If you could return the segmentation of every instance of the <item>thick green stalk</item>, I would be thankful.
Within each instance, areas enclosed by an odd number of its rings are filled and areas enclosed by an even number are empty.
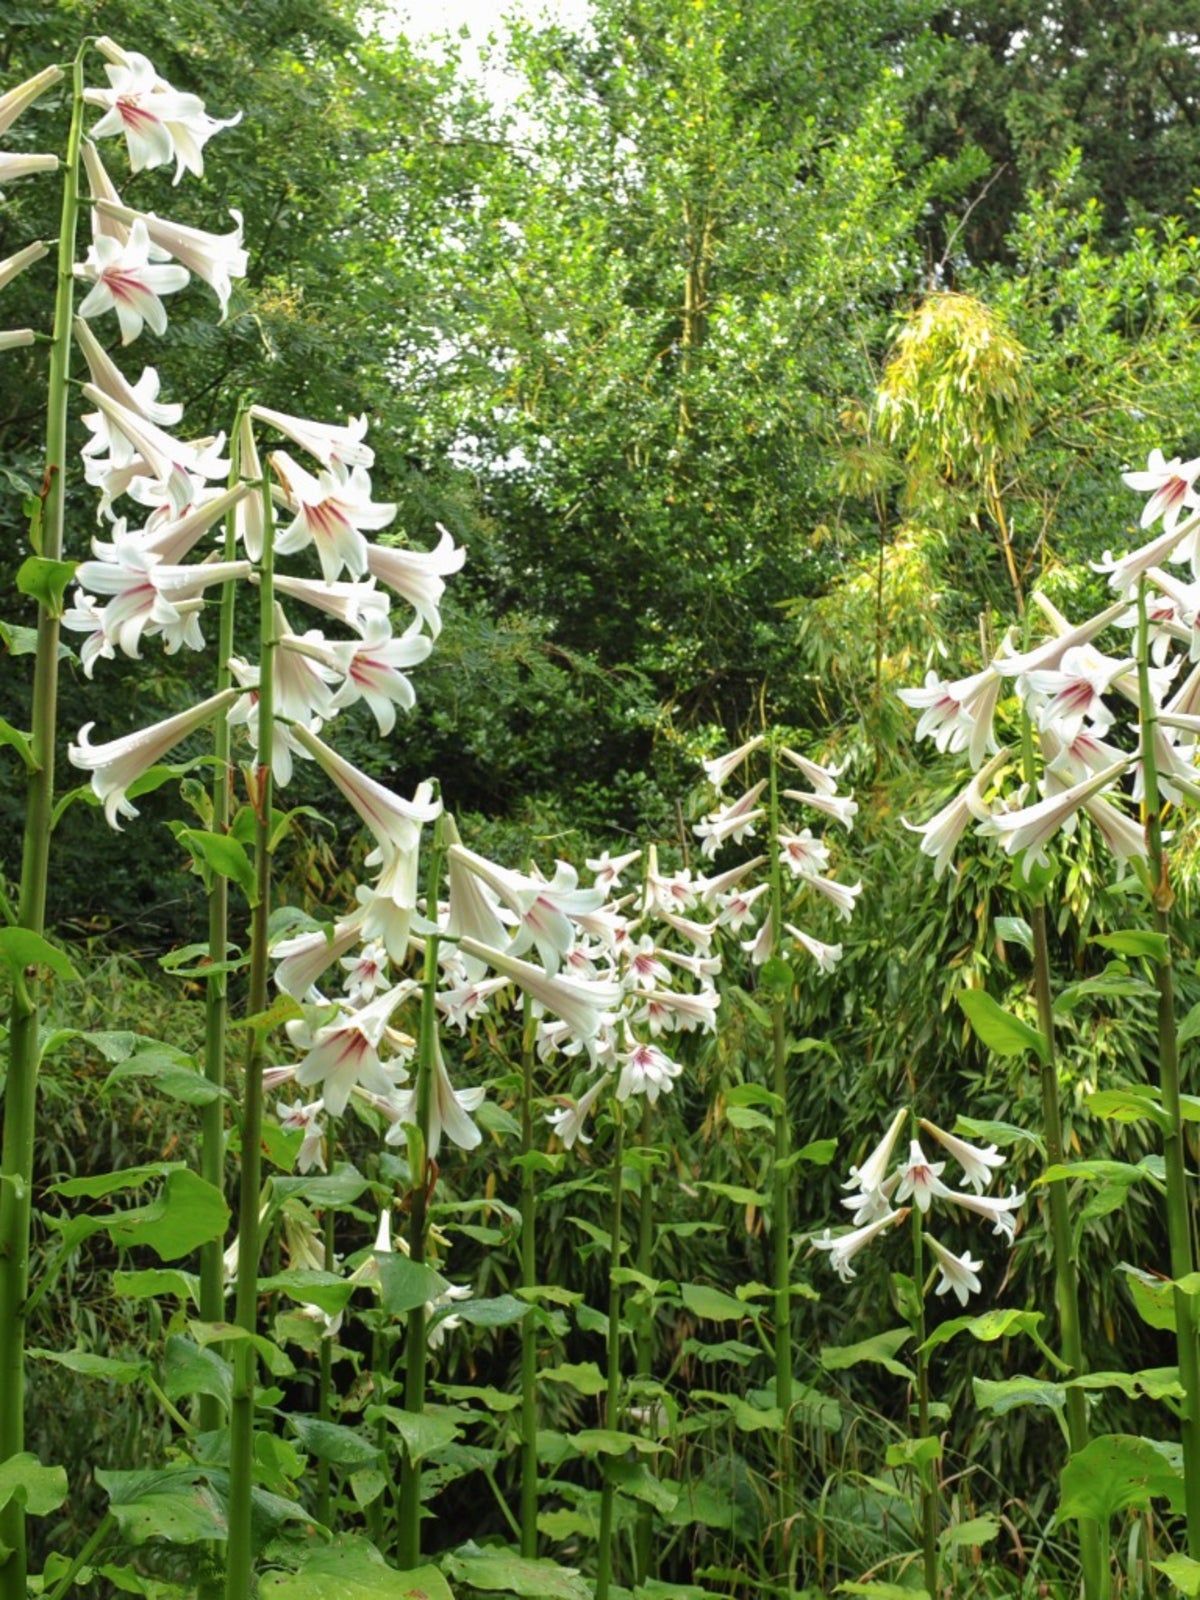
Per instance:
[[[1171,1275],[1177,1281],[1194,1270],[1195,1260],[1189,1210],[1174,995],[1170,910],[1173,900],[1163,848],[1160,814],[1160,797],[1154,741],[1157,713],[1150,685],[1145,578],[1139,580],[1138,668],[1145,823],[1149,860],[1149,890],[1155,930],[1163,936],[1162,957],[1156,964],[1159,1076],[1163,1110],[1169,1122],[1164,1138],[1168,1233]],[[1200,1560],[1200,1347],[1193,1298],[1178,1291],[1174,1295],[1180,1377],[1185,1391],[1182,1424],[1188,1551],[1193,1560]]]
[[[274,605],[274,511],[269,482],[264,476],[261,489],[264,512],[263,548],[260,569],[260,651],[258,697],[258,744],[254,782],[256,902],[252,912],[249,1006],[251,1017],[266,1010],[268,1002],[268,926],[271,892],[270,838],[273,784],[275,620]],[[251,1335],[257,1332],[257,1278],[261,1251],[259,1222],[265,1031],[255,1026],[249,1032],[242,1112],[235,1321]],[[253,1429],[257,1360],[249,1340],[235,1344],[233,1394],[230,1417],[230,1491],[225,1600],[244,1600],[251,1594],[252,1568],[251,1492],[253,1485]]]
[[[1040,1029],[1048,1047],[1040,1068],[1043,1135],[1048,1163],[1056,1167],[1064,1157],[1046,909],[1042,891],[1033,891],[1030,902],[1030,919],[1033,941],[1034,986]],[[1047,1203],[1052,1248],[1061,1355],[1074,1375],[1081,1376],[1086,1370],[1082,1342],[1077,1273],[1066,1183],[1050,1184]],[[1099,1530],[1093,1522],[1078,1522],[1085,1600],[1099,1600]],[[1086,1395],[1080,1388],[1067,1389],[1067,1434],[1072,1454],[1085,1448],[1089,1435]],[[1031,723],[1027,713],[1022,712],[1023,772],[1030,794],[1036,793],[1036,772]]]
[[[429,932],[425,941],[417,1062],[416,1096],[417,1136],[410,1143],[411,1163],[410,1260],[421,1265],[426,1259],[428,1206],[431,1186],[436,1180],[436,1166],[428,1155],[435,1057],[438,1048],[436,1007],[438,936]],[[421,1468],[405,1454],[402,1465],[399,1528],[399,1562],[404,1570],[419,1566],[421,1549]],[[423,1303],[408,1314],[405,1360],[405,1411],[416,1414],[423,1413],[426,1390],[427,1344],[427,1314]],[[438,905],[446,833],[439,819],[430,856],[425,900],[432,923]]]
[[[916,1362],[918,1417],[917,1437],[923,1440],[930,1437],[930,1395],[928,1357],[923,1348],[926,1336],[923,1234],[921,1208],[914,1204],[911,1210],[911,1221],[913,1252],[913,1280],[915,1287],[914,1333],[916,1340]],[[917,1469],[921,1491],[921,1518],[924,1584],[932,1600],[938,1600],[938,1555],[937,1536],[938,1514],[937,1463],[931,1461],[921,1463]]]
[[[536,1318],[528,1314],[521,1322],[521,1446],[520,1497],[521,1552],[524,1557],[537,1557],[538,1473],[536,1384],[537,1378],[537,1345]],[[521,1175],[521,1287],[531,1289],[537,1284],[536,1232],[536,1191],[533,1164],[533,1113],[536,1024],[530,999],[525,996],[522,1041],[521,1151],[525,1158]]]
[[[647,1100],[643,1106],[640,1140],[644,1159],[641,1174],[638,1211],[638,1229],[636,1263],[638,1273],[644,1278],[650,1278],[653,1261],[654,1230],[653,1219],[654,1197],[654,1174],[649,1155],[653,1134],[653,1111]],[[639,1504],[635,1538],[635,1568],[637,1585],[644,1585],[651,1574],[653,1539],[653,1513],[648,1505]],[[648,1380],[653,1370],[654,1338],[653,1307],[648,1305],[636,1339],[635,1371],[638,1381]]]
[[[0,1462],[24,1450],[26,1300],[28,1284],[40,1012],[36,974],[32,970],[13,984],[0,1172]],[[62,559],[65,491],[65,469],[76,235],[79,208],[78,171],[83,109],[83,63],[86,41],[76,56],[72,75],[72,111],[64,169],[52,348],[49,366],[45,471],[40,544],[34,551],[52,562]],[[28,780],[17,924],[38,934],[44,931],[56,755],[59,617],[39,604],[32,707],[31,748],[33,763]],[[0,1549],[11,1552],[0,1560],[0,1600],[26,1600],[27,1556],[24,1504],[15,1496],[0,1512]]]
[[[392,1342],[389,1329],[381,1323],[372,1333],[372,1392],[375,1403],[381,1406],[387,1405],[391,1386]],[[369,1503],[366,1516],[367,1529],[375,1545],[382,1549],[389,1496],[385,1490]],[[382,1459],[386,1459],[389,1442],[389,1429],[386,1417],[381,1416],[375,1423],[375,1441]],[[381,1319],[387,1314],[380,1311]]]
[[[623,1250],[622,1238],[624,1105],[614,1099],[613,1108],[616,1119],[616,1132],[612,1155],[611,1195],[610,1268],[606,1362],[605,1428],[611,1431],[618,1429],[620,1410],[620,1341],[622,1296],[620,1283],[615,1276]],[[598,1559],[595,1600],[608,1600],[613,1568],[612,1556],[615,1501],[615,1485],[606,1473],[602,1483]]]
[[[791,1151],[791,1130],[788,1103],[786,1025],[787,993],[776,982],[771,985],[772,1048],[772,1089],[777,1101],[774,1107],[774,1158],[772,1168],[772,1235],[775,1330],[775,1400],[781,1417],[777,1459],[777,1523],[776,1544],[780,1579],[790,1570],[789,1522],[795,1510],[794,1473],[791,1419],[793,1395],[791,1304],[791,1199],[788,1161]],[[779,958],[783,925],[782,871],[776,844],[780,828],[778,758],[772,745],[770,760],[768,841],[771,852],[769,890],[773,933],[772,960]]]
[[[323,1421],[332,1421],[332,1350],[334,1335],[328,1334],[321,1340],[318,1375],[318,1418]],[[330,1527],[331,1509],[331,1480],[330,1463],[323,1457],[318,1463],[315,1517],[325,1527]],[[336,1270],[335,1227],[336,1213],[331,1209],[324,1214],[323,1265],[327,1273]]]

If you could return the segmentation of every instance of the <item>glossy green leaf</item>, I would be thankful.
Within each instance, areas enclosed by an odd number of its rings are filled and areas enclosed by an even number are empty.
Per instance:
[[[927,1352],[948,1342],[964,1331],[981,1342],[991,1342],[1018,1334],[1038,1334],[1044,1317],[1043,1313],[1029,1310],[1010,1309],[989,1311],[975,1317],[963,1316],[951,1319],[939,1325],[927,1339],[921,1349]]]
[[[8,1458],[0,1466],[0,1509],[14,1501],[23,1506],[27,1514],[33,1516],[47,1516],[57,1510],[66,1500],[69,1490],[66,1469],[60,1466],[44,1466],[33,1453],[24,1452]]]
[[[172,1467],[134,1471],[96,1470],[93,1476],[108,1496],[109,1508],[125,1541],[138,1546],[154,1539],[185,1545],[227,1538],[227,1523],[224,1508],[200,1471],[191,1467]]]
[[[1146,1509],[1156,1500],[1165,1500],[1172,1511],[1182,1510],[1184,1485],[1181,1445],[1134,1435],[1111,1434],[1092,1439],[1084,1449],[1072,1455],[1060,1476],[1060,1499],[1055,1519],[1060,1524],[1071,1519],[1106,1522],[1123,1509]]]
[[[543,1600],[591,1600],[592,1588],[574,1568],[560,1566],[549,1560],[524,1558],[508,1551],[492,1548],[482,1549],[469,1542],[443,1557],[443,1567],[451,1581],[478,1590],[507,1593]]]
[[[846,1370],[861,1364],[878,1364],[895,1376],[912,1380],[913,1374],[909,1368],[896,1359],[897,1352],[914,1337],[910,1328],[897,1328],[847,1346],[826,1346],[821,1348],[819,1357],[822,1367],[829,1371]]]
[[[28,968],[44,967],[65,980],[78,981],[78,973],[66,954],[39,934],[18,926],[0,927],[0,958],[18,971]]]
[[[1047,1039],[1039,1030],[1003,1009],[983,990],[967,989],[959,992],[956,997],[975,1034],[987,1048],[1002,1056],[1033,1054],[1043,1063],[1050,1057]]]
[[[61,617],[63,609],[63,597],[75,574],[76,562],[55,560],[35,555],[25,559],[18,568],[16,575],[16,586],[19,592],[36,600],[51,617]]]

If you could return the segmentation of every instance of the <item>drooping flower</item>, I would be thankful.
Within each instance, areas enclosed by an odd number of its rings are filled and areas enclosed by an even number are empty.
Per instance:
[[[368,571],[369,546],[362,531],[384,528],[396,517],[396,504],[372,502],[370,481],[364,469],[356,467],[342,478],[324,470],[315,478],[283,451],[274,451],[269,459],[284,489],[289,508],[295,512],[292,522],[278,534],[274,548],[281,554],[292,554],[312,544],[316,549],[326,583],[335,582],[345,567],[353,578],[362,578]]]
[[[111,64],[106,67],[110,88],[84,90],[86,103],[104,108],[105,113],[91,129],[92,137],[124,136],[133,173],[177,162],[173,182],[177,185],[185,171],[203,176],[203,147],[216,132],[239,123],[242,113],[223,120],[209,116],[198,96],[177,91],[157,73],[149,59],[139,52],[126,51],[105,35],[97,43]]]
[[[986,821],[992,813],[984,798],[987,784],[1010,756],[1010,751],[1006,747],[997,752],[988,763],[978,771],[964,789],[926,823],[917,826],[902,818],[903,826],[922,835],[920,852],[934,859],[934,878],[939,881],[951,863],[954,851],[971,820]]]
[[[0,95],[0,134],[5,133],[23,112],[39,98],[45,91],[61,81],[64,73],[60,66],[52,65]]]
[[[784,926],[787,931],[806,953],[812,957],[821,973],[826,974],[831,973],[842,958],[844,947],[840,944],[831,944],[825,943],[806,933],[792,924],[785,922]]]
[[[43,259],[48,253],[48,246],[40,241],[36,241],[0,262],[0,291],[4,288],[29,266]]]
[[[436,999],[437,1006],[449,1023],[465,1033],[469,1022],[487,1013],[489,1000],[508,987],[511,980],[503,975],[463,983],[437,992]]]
[[[709,783],[718,791],[722,789],[724,784],[741,763],[766,743],[766,736],[762,734],[753,737],[740,746],[722,756],[703,760],[701,764]]]
[[[922,1213],[928,1213],[934,1195],[945,1195],[949,1192],[939,1179],[946,1163],[933,1163],[928,1161],[917,1139],[912,1139],[910,1143],[909,1161],[901,1170],[896,1199],[902,1201],[911,1197]]]
[[[1048,697],[1038,714],[1039,726],[1052,729],[1060,739],[1069,743],[1088,720],[1094,732],[1101,733],[1110,726],[1113,719],[1103,699],[1115,679],[1134,666],[1132,658],[1117,659],[1103,654],[1090,644],[1068,648],[1057,669],[1038,669],[1025,673],[1023,681],[1038,694]]]
[[[279,989],[297,999],[302,999],[330,966],[356,944],[361,936],[361,914],[340,921],[331,928],[323,927],[279,941],[272,946],[270,954],[281,962],[275,973],[275,983]]]
[[[601,1072],[594,1083],[575,1101],[560,1095],[558,1107],[545,1118],[567,1151],[571,1150],[576,1142],[587,1145],[591,1143],[591,1137],[584,1131],[593,1107],[609,1081],[609,1073]]]
[[[79,306],[79,317],[86,319],[111,311],[116,312],[124,346],[131,343],[147,324],[159,336],[167,330],[167,316],[161,297],[186,287],[190,276],[186,268],[177,264],[151,264],[149,260],[149,240],[144,222],[138,221],[131,227],[128,241],[123,245],[104,235],[93,241],[84,264],[76,267],[76,274],[92,282],[93,287]]]
[[[848,831],[852,830],[853,820],[858,810],[857,802],[851,797],[825,793],[819,790],[813,792],[785,789],[783,793],[784,797],[805,805],[822,813],[838,823]]]
[[[438,523],[440,538],[436,549],[427,552],[372,543],[367,550],[367,569],[373,577],[405,599],[425,622],[435,640],[441,632],[440,603],[445,590],[444,578],[460,571],[466,556],[464,547],[456,547],[450,533]]]
[[[282,413],[257,404],[250,408],[249,416],[275,429],[290,439],[329,471],[357,467],[369,469],[374,465],[375,452],[365,441],[368,424],[365,416],[353,418],[345,425],[323,423]]]
[[[308,1104],[298,1103],[276,1109],[276,1115],[281,1127],[288,1132],[302,1131],[304,1135],[297,1156],[297,1171],[304,1175],[315,1166],[321,1173],[327,1170],[325,1156],[325,1129],[319,1117],[324,1110],[324,1100],[318,1099]]]
[[[765,809],[757,804],[766,786],[766,779],[755,784],[737,800],[715,810],[693,827],[694,834],[702,841],[701,848],[705,857],[711,859],[724,844],[730,841],[741,843],[745,838],[754,836],[754,824],[765,816]]]
[[[509,945],[512,954],[519,956],[534,946],[548,973],[558,971],[574,940],[572,920],[577,914],[597,911],[604,902],[604,889],[579,888],[577,871],[568,863],[558,860],[553,880],[547,881],[500,866],[460,845],[451,846],[451,854],[491,888],[516,915],[517,925]]]
[[[209,286],[217,297],[224,319],[232,292],[232,279],[245,277],[248,267],[248,256],[243,244],[243,224],[240,211],[232,210],[236,226],[229,234],[220,235],[162,218],[154,213],[145,213],[106,199],[97,200],[96,208],[101,215],[129,229],[131,242],[139,225],[152,243]]]
[[[995,1144],[985,1147],[976,1146],[951,1133],[945,1131],[927,1119],[920,1118],[920,1126],[942,1145],[963,1170],[965,1177],[977,1193],[982,1193],[991,1180],[993,1173],[1005,1164],[1005,1157],[999,1153]]]
[[[835,880],[808,873],[798,873],[798,877],[801,882],[816,891],[831,902],[843,920],[850,921],[853,914],[856,899],[862,893],[862,884],[846,885]]]
[[[629,1051],[620,1057],[621,1069],[615,1095],[620,1102],[634,1096],[644,1095],[650,1105],[656,1104],[661,1093],[669,1093],[673,1082],[682,1073],[682,1066],[670,1058],[656,1045],[636,1042]]]
[[[700,877],[695,881],[702,900],[710,907],[724,905],[724,897],[736,889],[746,877],[766,863],[767,856],[759,855],[746,862],[725,871],[713,877]]]
[[[78,742],[69,747],[68,755],[72,764],[92,774],[91,787],[103,805],[108,823],[119,831],[118,816],[135,817],[139,813],[126,796],[130,786],[186,737],[208,723],[236,699],[237,691],[230,689],[217,694],[174,716],[101,745],[92,745],[88,739],[95,722],[86,723],[79,731]]]
[[[869,1243],[889,1228],[905,1220],[911,1209],[906,1207],[892,1210],[864,1225],[835,1237],[827,1227],[820,1236],[813,1236],[810,1242],[815,1248],[829,1252],[831,1264],[842,1282],[851,1282],[856,1275],[850,1264],[853,1258]]]
[[[816,762],[785,746],[780,746],[779,753],[781,757],[800,772],[818,792],[827,795],[835,795],[837,786],[836,781],[845,769]]]
[[[924,1239],[933,1253],[940,1275],[935,1291],[939,1296],[953,1291],[963,1308],[967,1305],[970,1294],[981,1292],[981,1283],[977,1274],[983,1262],[972,1258],[968,1249],[958,1258],[929,1233],[925,1232]]]
[[[953,753],[969,749],[973,766],[981,764],[990,745],[992,719],[999,690],[998,667],[990,665],[977,674],[955,681],[943,681],[933,669],[927,672],[924,687],[900,689],[897,696],[910,708],[922,710],[915,734],[917,741],[931,737],[939,751]]]
[[[428,1134],[428,1154],[436,1158],[443,1134],[460,1149],[471,1150],[480,1144],[482,1136],[471,1115],[483,1102],[486,1090],[480,1086],[455,1090],[447,1072],[436,1030],[433,1035],[434,1051],[431,1065],[432,1089],[430,1100]],[[417,1114],[415,1089],[407,1089],[395,1098],[401,1108],[400,1117],[385,1134],[385,1142],[398,1145],[406,1140],[404,1123],[415,1124]]]
[[[181,516],[193,503],[194,489],[190,474],[199,465],[196,447],[172,437],[143,416],[131,411],[93,384],[85,383],[82,387],[82,395],[106,416],[114,444],[119,435],[131,454],[134,467],[130,479],[138,475],[137,462],[141,467],[141,476],[149,475],[169,500],[175,517]],[[88,482],[93,481],[93,474],[88,473]]]
[[[884,1183],[894,1147],[908,1114],[905,1109],[900,1109],[895,1114],[887,1130],[861,1166],[851,1166],[849,1178],[842,1184],[843,1188],[860,1190],[865,1193],[878,1191]]]
[[[635,861],[641,856],[641,849],[635,849],[613,858],[606,848],[598,858],[585,858],[585,865],[589,871],[593,873],[593,886],[604,890],[606,894],[610,891],[621,888],[621,874]]]
[[[601,980],[587,980],[564,974],[550,975],[543,969],[501,950],[487,946],[468,936],[459,939],[459,950],[514,980],[521,989],[563,1021],[575,1036],[585,1041],[595,1038],[601,1027],[605,1014],[620,1003],[621,991],[618,983]]]
[[[405,800],[355,767],[304,727],[294,728],[296,738],[343,794],[385,851],[408,853],[417,847],[421,826],[437,819],[443,808],[440,798],[435,798],[432,785],[427,781],[419,784],[411,801]]]
[[[57,170],[59,163],[57,155],[45,153],[16,153],[0,151],[0,186],[23,177]]]
[[[385,737],[394,730],[397,706],[410,711],[416,703],[416,696],[403,669],[415,666],[427,659],[432,649],[432,641],[419,628],[419,621],[398,637],[394,636],[386,616],[374,611],[365,617],[361,643],[345,643],[334,647],[346,679],[334,697],[333,706],[340,709],[362,699],[374,715],[380,734]]]
[[[370,1001],[385,984],[389,957],[385,947],[381,943],[368,940],[355,956],[342,956],[339,963],[347,975],[344,984],[346,994],[351,1003],[360,1004]]]
[[[1142,528],[1151,526],[1161,515],[1165,530],[1172,531],[1184,509],[1199,504],[1195,487],[1196,478],[1200,473],[1200,457],[1185,463],[1179,456],[1167,461],[1159,448],[1150,451],[1145,471],[1122,472],[1122,480],[1129,488],[1149,495],[1140,518]]]
[[[795,875],[810,877],[824,872],[829,866],[829,850],[822,840],[814,836],[809,828],[805,828],[799,835],[782,828],[777,836],[777,842],[780,848],[779,861]]]
[[[289,1037],[307,1051],[297,1068],[296,1082],[303,1087],[321,1085],[321,1097],[331,1115],[342,1115],[354,1086],[359,1085],[372,1093],[388,1096],[395,1093],[395,1070],[388,1071],[377,1053],[393,1010],[411,991],[407,985],[398,985],[354,1012],[340,1012],[334,1020],[310,1031],[305,1024],[288,1024]]]
[[[981,1216],[993,1224],[993,1233],[1011,1241],[1015,1235],[1016,1213],[1026,1196],[1013,1190],[1007,1197],[995,1197],[975,1194],[957,1190],[947,1190],[942,1197],[955,1205]]]
[[[728,928],[731,933],[740,933],[745,926],[753,923],[756,914],[755,902],[769,891],[770,883],[765,881],[759,884],[743,890],[734,890],[724,897],[717,918],[718,926]]]
[[[1016,855],[1031,852],[1033,861],[1045,861],[1046,846],[1060,828],[1071,821],[1082,806],[1112,784],[1129,766],[1132,758],[1124,758],[1080,783],[1019,810],[994,813],[978,826],[979,835],[999,838],[1007,854]]]

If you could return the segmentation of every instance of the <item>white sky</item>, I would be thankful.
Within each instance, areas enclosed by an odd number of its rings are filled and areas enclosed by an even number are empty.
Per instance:
[[[495,104],[513,100],[517,86],[496,64],[486,70],[480,63],[479,48],[486,45],[490,34],[503,41],[505,16],[515,14],[535,20],[543,19],[571,27],[582,27],[590,17],[590,0],[380,0],[381,26],[384,32],[402,32],[412,39],[426,39],[444,33],[458,34],[464,28],[468,36],[462,51],[464,68],[481,82]]]

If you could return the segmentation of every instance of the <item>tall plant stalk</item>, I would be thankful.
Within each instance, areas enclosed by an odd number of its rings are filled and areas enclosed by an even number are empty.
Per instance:
[[[637,1271],[643,1279],[651,1277],[653,1254],[654,1169],[649,1157],[653,1131],[653,1110],[648,1101],[643,1104],[640,1141],[643,1154],[638,1205],[638,1230],[636,1256]],[[635,1536],[635,1569],[637,1585],[644,1585],[650,1576],[653,1544],[653,1514],[649,1505],[639,1505]],[[635,1371],[638,1382],[648,1380],[653,1369],[654,1335],[653,1307],[648,1305],[637,1334],[635,1349]]]
[[[611,1207],[609,1293],[606,1353],[605,1429],[615,1431],[619,1424],[621,1372],[620,1344],[622,1293],[616,1274],[623,1250],[623,1194],[624,1104],[614,1098],[612,1104],[616,1122],[615,1138],[611,1159]],[[613,1570],[612,1554],[615,1504],[615,1484],[609,1475],[604,1473],[601,1492],[599,1543],[595,1600],[608,1600]]]
[[[273,788],[275,614],[274,599],[274,510],[269,480],[264,474],[261,486],[264,525],[260,578],[260,618],[257,751],[254,778],[256,904],[252,912],[249,1008],[252,1018],[266,1010],[268,999],[268,926],[271,891],[270,843]],[[250,1335],[257,1333],[257,1278],[261,1250],[259,1217],[265,1030],[255,1025],[249,1029],[242,1111],[235,1321]],[[226,1600],[243,1600],[251,1593],[252,1565],[251,1493],[253,1485],[253,1428],[257,1363],[252,1341],[244,1338],[235,1344],[233,1393],[230,1414],[230,1474],[229,1529],[226,1556]]]
[[[924,1349],[926,1337],[924,1248],[922,1214],[918,1205],[914,1204],[911,1210],[914,1297],[913,1324],[916,1341],[916,1374],[918,1421],[918,1439],[924,1441],[930,1437],[930,1394],[928,1356]],[[937,1535],[938,1513],[937,1464],[932,1460],[920,1460],[916,1466],[920,1488],[920,1518],[922,1534],[922,1555],[924,1584],[931,1600],[938,1600],[938,1556]]]
[[[1155,931],[1161,935],[1161,953],[1154,964],[1158,995],[1157,1018],[1159,1073],[1162,1108],[1167,1119],[1164,1140],[1168,1234],[1171,1276],[1178,1281],[1194,1270],[1195,1260],[1188,1197],[1175,1008],[1170,915],[1173,898],[1163,846],[1160,813],[1161,803],[1155,747],[1157,712],[1150,681],[1146,579],[1139,579],[1137,648],[1144,817],[1149,863],[1148,891]],[[1179,1374],[1184,1390],[1182,1432],[1188,1550],[1192,1560],[1200,1560],[1200,1349],[1193,1298],[1177,1290],[1174,1296]]]
[[[409,1259],[421,1266],[426,1260],[430,1189],[436,1180],[436,1167],[428,1153],[435,1057],[438,1048],[436,1000],[439,940],[436,932],[429,932],[425,940],[417,1061],[416,1096],[417,1133],[410,1142],[411,1188],[410,1204]],[[402,1465],[399,1524],[399,1555],[401,1568],[410,1569],[419,1565],[421,1553],[421,1467],[406,1451]],[[427,1356],[427,1313],[423,1302],[408,1313],[405,1361],[405,1411],[421,1415],[425,1404]],[[447,827],[441,818],[436,824],[426,884],[426,907],[431,926],[436,919]]]
[[[521,1554],[529,1559],[537,1556],[538,1469],[536,1384],[537,1378],[537,1329],[535,1316],[527,1314],[521,1322],[521,1441],[520,1500]],[[536,1227],[536,1193],[533,1155],[533,1111],[536,1023],[528,995],[523,1001],[521,1123],[522,1174],[521,1179],[521,1286],[531,1290],[537,1282]]]
[[[318,1375],[318,1416],[321,1421],[332,1421],[332,1349],[334,1336],[328,1332],[320,1344]],[[331,1468],[328,1460],[323,1457],[318,1461],[315,1515],[318,1522],[328,1528],[331,1518]],[[323,1264],[325,1272],[333,1272],[336,1268],[335,1226],[336,1212],[331,1208],[325,1212],[323,1231]]]
[[[789,1520],[795,1507],[791,1417],[793,1393],[791,1333],[791,1206],[789,1160],[791,1149],[791,1130],[788,1106],[786,1022],[787,986],[777,978],[770,982],[772,1037],[772,1087],[774,1095],[774,1156],[772,1168],[772,1239],[775,1330],[774,1343],[776,1405],[781,1416],[777,1457],[777,1519],[776,1542],[779,1575],[782,1579],[790,1570]],[[771,850],[769,890],[773,938],[770,967],[779,962],[783,927],[782,869],[777,848]],[[780,820],[778,755],[772,742],[770,756],[768,837],[772,842],[779,838]]]
[[[1033,949],[1034,986],[1040,1030],[1047,1044],[1040,1070],[1043,1136],[1048,1164],[1058,1166],[1064,1157],[1045,893],[1039,889],[1030,889],[1029,907]],[[1048,1205],[1061,1355],[1074,1376],[1082,1376],[1086,1369],[1082,1341],[1077,1274],[1066,1183],[1049,1184]],[[1098,1600],[1100,1577],[1099,1530],[1093,1522],[1078,1522],[1085,1600]],[[1066,1390],[1067,1436],[1072,1454],[1085,1448],[1089,1437],[1086,1395],[1080,1387]],[[1023,776],[1031,794],[1036,793],[1036,768],[1031,721],[1027,713],[1022,711]]]
[[[25,1448],[25,1349],[40,1013],[39,989],[33,967],[20,974],[14,971],[0,1169],[0,1463]],[[62,560],[65,494],[65,472],[76,237],[79,210],[78,173],[82,127],[84,42],[75,56],[72,74],[72,105],[63,179],[52,346],[49,364],[45,469],[40,536],[33,552],[53,562]],[[17,925],[40,936],[44,931],[53,802],[57,728],[59,608],[39,603],[32,706],[31,765],[28,780]],[[26,1600],[27,1557],[24,1497],[14,1495],[0,1513],[0,1579],[0,1600]]]

